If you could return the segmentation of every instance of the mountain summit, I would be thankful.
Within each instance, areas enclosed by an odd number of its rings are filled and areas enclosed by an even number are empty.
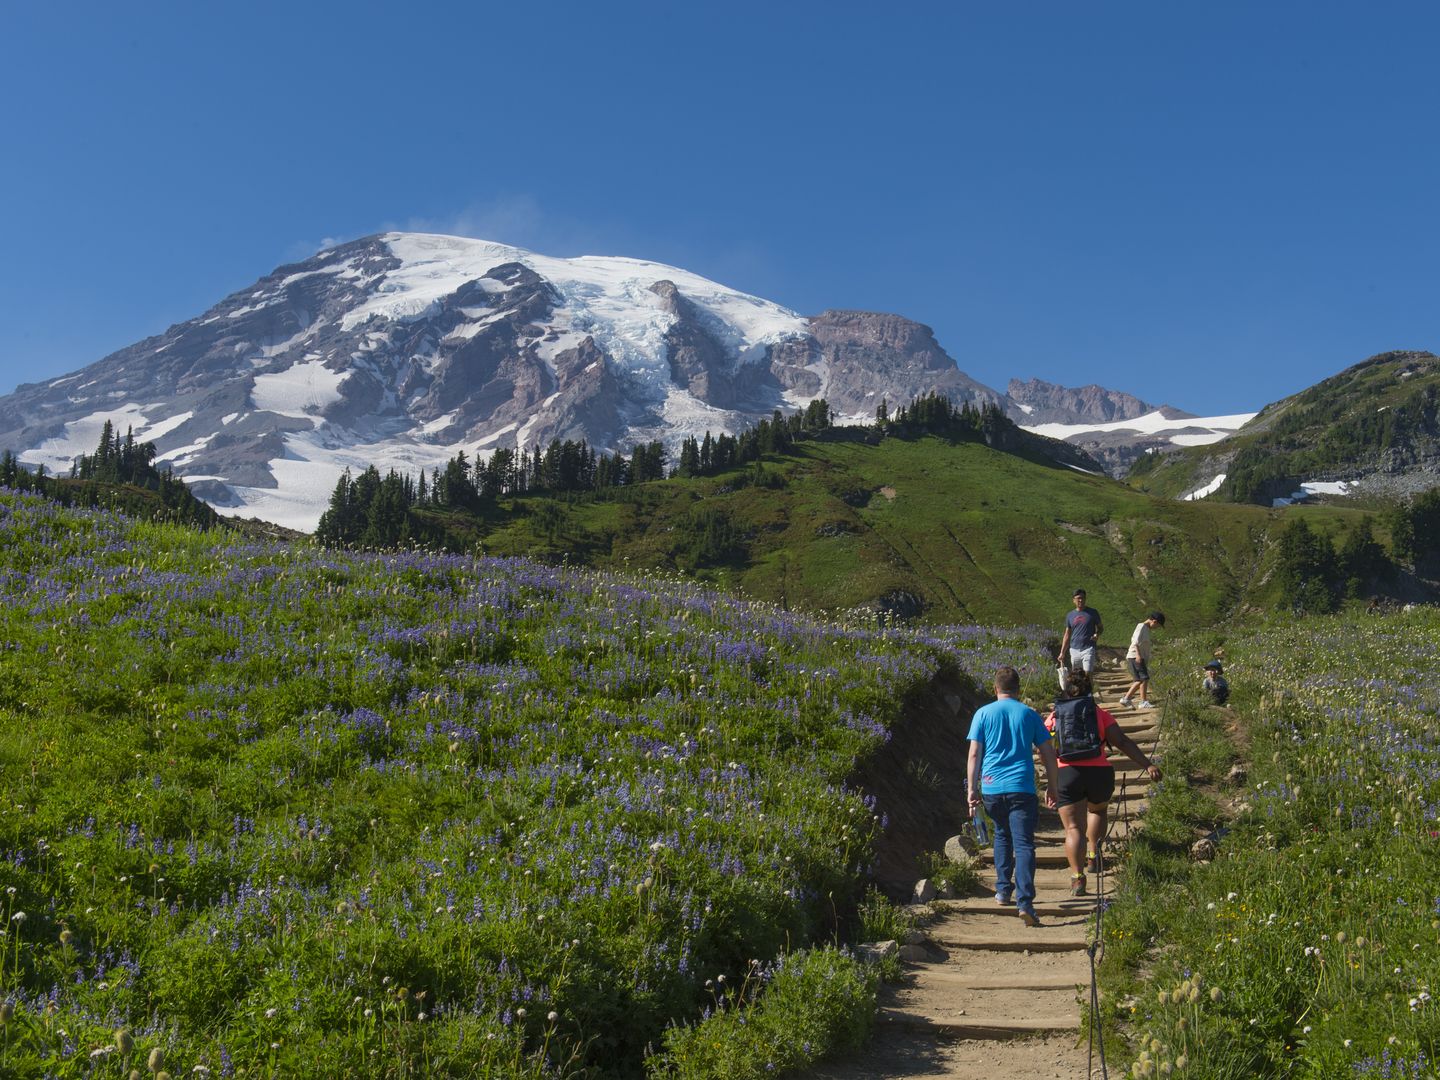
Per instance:
[[[157,445],[162,463],[223,512],[249,514],[300,529],[313,528],[343,468],[434,469],[461,451],[482,458],[501,446],[527,449],[554,439],[584,439],[601,451],[627,451],[636,442],[742,429],[780,408],[789,412],[823,396],[839,421],[871,418],[882,398],[894,405],[935,390],[957,403],[1004,404],[1004,396],[964,375],[927,327],[896,315],[836,310],[808,318],[675,267],[618,257],[551,258],[499,243],[430,234],[388,233],[346,243],[277,270],[200,315],[61,378],[21,387],[0,402],[0,445],[20,452],[23,461],[63,472],[77,455],[93,450],[104,422]]]

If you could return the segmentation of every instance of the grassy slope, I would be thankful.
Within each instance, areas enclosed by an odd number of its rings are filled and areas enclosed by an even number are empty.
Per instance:
[[[1249,506],[1179,503],[1147,496],[1112,480],[1045,466],[980,446],[930,439],[888,440],[875,447],[849,443],[808,443],[791,456],[767,461],[767,469],[786,476],[784,488],[733,487],[736,476],[658,482],[626,493],[626,502],[565,501],[536,498],[509,500],[472,534],[490,554],[528,554],[614,565],[674,567],[683,522],[697,509],[723,509],[746,537],[744,554],[729,566],[704,569],[702,575],[760,598],[811,610],[842,611],[900,589],[924,598],[927,619],[1014,623],[1055,620],[1076,584],[1086,585],[1097,608],[1112,613],[1112,640],[1128,629],[1129,616],[1157,604],[1192,624],[1219,620],[1241,603],[1266,605],[1273,600],[1265,575],[1269,539],[1292,513],[1302,513],[1324,530],[1348,529],[1355,511],[1321,508],[1275,511]]]
[[[0,927],[0,1077],[121,1076],[159,1048],[176,1077],[201,1065],[217,1074],[360,1077],[563,1075],[588,1062],[599,1075],[634,1076],[670,1020],[691,1021],[759,976],[750,962],[843,934],[884,808],[842,782],[940,671],[977,683],[1002,662],[1037,673],[1043,661],[1033,635],[960,628],[946,637],[825,624],[724,597],[672,578],[642,588],[632,577],[428,553],[343,553],[127,520],[0,491]]]
[[[1435,764],[1440,738],[1431,670],[1440,644],[1440,618],[1425,608],[1410,614],[1336,616],[1254,623],[1168,645],[1160,660],[1165,781],[1154,791],[1143,830],[1133,840],[1106,927],[1102,983],[1113,1018],[1121,1021],[1134,1053],[1144,1051],[1156,1076],[1167,1059],[1179,1074],[1231,1080],[1260,1076],[1433,1076],[1440,1036],[1433,995],[1440,982],[1440,851],[1436,821],[1440,780]],[[1213,709],[1198,694],[1199,667],[1223,639],[1234,710]],[[1192,860],[1189,846],[1217,824],[1224,824],[1212,862]],[[1246,775],[1227,777],[1233,756],[1247,756]]]
[[[1269,405],[1237,434],[1213,445],[1192,447],[1167,457],[1151,471],[1132,474],[1131,483],[1141,490],[1157,495],[1177,498],[1203,485],[1238,455],[1247,453],[1265,459],[1298,481],[1358,464],[1394,444],[1428,440],[1421,397],[1440,380],[1440,362],[1428,353],[1386,353],[1355,365],[1293,396]],[[1387,432],[1378,423],[1386,412],[1400,421]],[[1227,484],[1212,499],[1236,497]]]

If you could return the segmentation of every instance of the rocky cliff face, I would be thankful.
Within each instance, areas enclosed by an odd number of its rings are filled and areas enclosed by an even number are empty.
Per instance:
[[[1067,387],[1033,378],[1027,381],[1011,379],[1006,392],[1011,405],[1010,415],[1017,423],[1032,425],[1048,423],[1076,424],[1085,423],[1108,423],[1119,420],[1133,419],[1161,410],[1170,418],[1183,418],[1195,415],[1165,406],[1154,406],[1126,393],[1092,384],[1077,388]]]
[[[778,344],[772,354],[772,367],[778,382],[793,394],[807,398],[824,397],[841,415],[871,418],[883,398],[892,409],[933,390],[947,396],[957,404],[1002,404],[1003,396],[965,375],[941,348],[928,327],[896,315],[833,309],[808,320],[808,335]]]
[[[673,447],[687,435],[741,430],[778,409],[791,411],[824,396],[839,419],[870,419],[882,398],[894,406],[935,390],[958,402],[1003,403],[1003,396],[961,373],[927,327],[896,315],[833,310],[809,319],[674,267],[622,258],[555,259],[499,244],[442,236],[394,233],[354,241],[277,270],[198,316],[62,378],[22,387],[0,401],[0,445],[54,471],[66,470],[76,454],[92,452],[105,421],[159,447],[160,459],[216,506],[301,529],[313,527],[343,468],[434,469],[459,452],[481,459],[500,447],[529,449],[556,439],[584,439],[602,451],[628,451],[635,442],[660,439]]]

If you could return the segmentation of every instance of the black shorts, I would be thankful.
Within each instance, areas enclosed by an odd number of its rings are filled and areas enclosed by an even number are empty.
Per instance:
[[[1057,803],[1061,807],[1083,802],[1095,805],[1108,803],[1115,789],[1115,771],[1113,766],[1106,765],[1088,766],[1064,766],[1059,769],[1059,783],[1057,793]]]
[[[1148,668],[1145,662],[1127,657],[1126,664],[1132,679],[1137,682],[1148,682],[1150,678],[1148,672]]]

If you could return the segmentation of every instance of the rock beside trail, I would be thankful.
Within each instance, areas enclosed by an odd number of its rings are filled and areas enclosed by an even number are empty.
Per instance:
[[[953,863],[960,865],[968,865],[979,852],[979,846],[971,835],[962,833],[951,837],[946,840],[943,850],[945,856]]]
[[[877,943],[864,943],[857,946],[856,953],[863,963],[877,963],[899,954],[900,944],[892,939]]]
[[[915,884],[912,896],[912,903],[919,904],[926,904],[937,898],[937,891],[933,882],[928,879],[922,879]]]

